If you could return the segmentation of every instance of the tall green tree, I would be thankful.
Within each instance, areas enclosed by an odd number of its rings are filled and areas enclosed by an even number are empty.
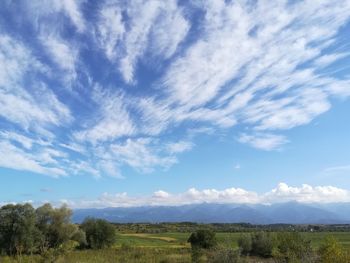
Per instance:
[[[16,254],[20,255],[23,253],[31,253],[35,252],[36,248],[36,237],[39,231],[36,227],[36,216],[34,208],[29,204],[19,204],[15,205],[9,204],[11,205],[6,205],[0,208],[0,249],[5,253],[12,255]]]
[[[40,248],[42,252],[49,248],[58,248],[63,244],[71,240],[76,241],[79,243],[83,244],[86,242],[85,235],[81,229],[76,225],[71,223],[71,219],[72,211],[68,207],[64,205],[59,208],[54,208],[49,204],[44,204],[44,205],[36,209],[37,222],[37,226],[41,233],[40,240]]]

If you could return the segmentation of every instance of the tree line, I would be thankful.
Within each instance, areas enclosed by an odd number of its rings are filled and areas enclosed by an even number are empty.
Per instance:
[[[31,204],[10,204],[0,207],[0,254],[7,255],[38,254],[48,257],[54,258],[68,250],[75,248],[101,248],[108,247],[114,244],[116,235],[114,226],[102,219],[87,218],[81,225],[76,225],[71,222],[72,211],[65,205],[58,208],[54,208],[49,204],[45,204],[35,209]]]

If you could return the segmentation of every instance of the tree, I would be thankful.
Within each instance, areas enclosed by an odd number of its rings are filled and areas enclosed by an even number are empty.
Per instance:
[[[89,218],[85,219],[81,226],[81,228],[85,231],[86,235],[86,239],[87,245],[90,248],[94,249],[98,249],[112,246],[115,243],[116,235],[115,227],[111,224],[105,220],[101,219],[100,219]]]
[[[33,207],[29,204],[18,204],[16,205],[6,205],[0,208],[0,249],[4,252],[10,255],[14,255],[15,254],[20,255],[23,253],[33,253],[36,247],[35,240],[36,235],[38,234],[38,230],[35,225],[36,219],[35,211]]]
[[[44,204],[44,205],[36,209],[37,221],[37,226],[41,233],[40,240],[40,250],[44,251],[49,248],[57,248],[69,241],[76,241],[81,244],[83,244],[86,242],[85,238],[85,234],[79,228],[77,225],[71,223],[71,219],[72,211],[68,207],[64,205],[59,208],[54,208],[49,204]]]

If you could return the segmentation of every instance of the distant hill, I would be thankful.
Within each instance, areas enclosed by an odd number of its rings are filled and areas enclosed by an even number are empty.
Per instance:
[[[274,224],[278,223],[299,224],[331,224],[350,223],[350,203],[334,204],[305,204],[294,202],[283,203],[270,205],[253,205],[231,204],[210,204],[206,203],[193,205],[171,206],[150,206],[122,208],[84,209],[76,209],[73,213],[73,221],[78,223],[83,221],[87,217],[91,217],[102,218],[112,222],[121,223],[127,223],[146,222],[150,223],[165,222],[185,222],[212,223],[236,223],[243,222],[255,224]]]

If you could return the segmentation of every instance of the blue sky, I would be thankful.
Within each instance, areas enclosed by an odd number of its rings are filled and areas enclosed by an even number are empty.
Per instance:
[[[303,202],[350,202],[350,196],[350,33],[350,1],[278,1],[178,1],[172,0],[126,1],[58,1],[9,1],[0,2],[0,203],[29,201],[38,204],[49,201],[55,204],[66,203],[73,207],[88,207],[183,204],[206,202],[269,203],[293,200]]]

